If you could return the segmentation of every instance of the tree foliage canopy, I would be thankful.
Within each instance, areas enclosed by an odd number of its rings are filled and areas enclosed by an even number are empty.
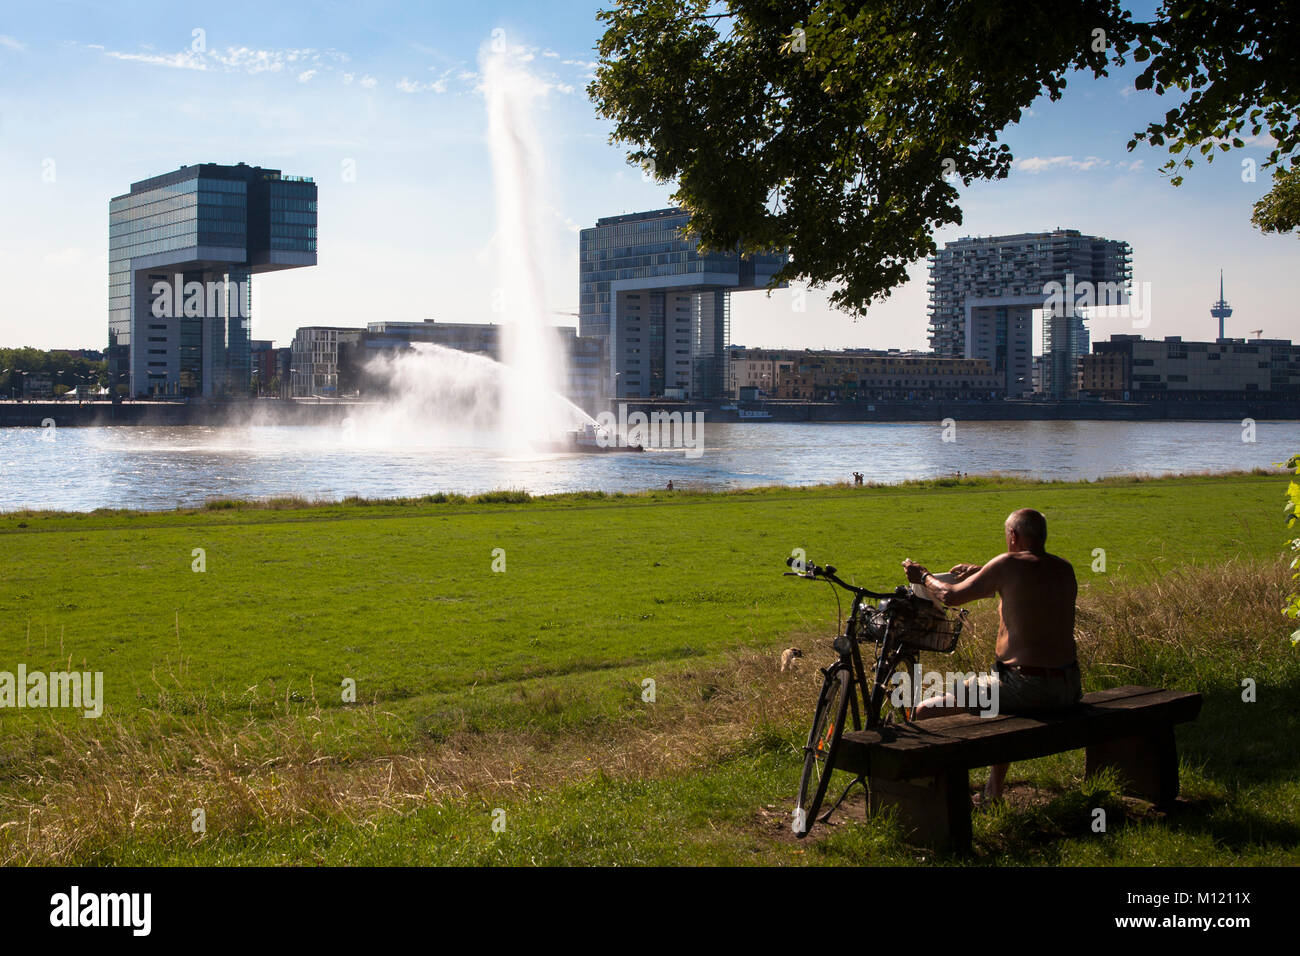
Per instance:
[[[1289,0],[1258,4],[1228,0],[1165,0],[1153,22],[1142,26],[1134,60],[1148,64],[1135,81],[1135,89],[1187,94],[1181,104],[1169,110],[1162,121],[1152,122],[1129,143],[1130,150],[1140,141],[1167,146],[1173,155],[1164,168],[1172,173],[1173,185],[1182,183],[1182,169],[1191,168],[1196,151],[1212,162],[1215,152],[1246,145],[1245,135],[1271,145],[1264,166],[1271,166],[1294,154],[1300,141],[1296,112],[1300,105],[1300,26],[1295,23],[1295,4]]]
[[[705,248],[789,249],[792,261],[776,281],[803,278],[815,286],[833,284],[832,304],[859,313],[906,280],[908,264],[935,251],[934,230],[962,221],[957,184],[1007,177],[1013,157],[998,135],[1042,94],[1057,100],[1074,70],[1101,76],[1128,56],[1146,63],[1138,86],[1190,92],[1183,104],[1133,138],[1168,145],[1185,167],[1187,145],[1215,136],[1268,131],[1278,140],[1273,160],[1295,148],[1295,84],[1290,77],[1278,82],[1252,56],[1296,57],[1282,42],[1286,13],[1239,12],[1226,0],[1168,0],[1152,24],[1137,24],[1116,0],[1045,0],[1025,5],[996,0],[728,0],[722,13],[706,0],[628,0],[598,15],[608,26],[597,46],[600,61],[589,92],[600,114],[614,122],[613,139],[633,147],[628,157],[662,181],[676,181],[674,200],[692,212],[691,225]]]
[[[0,395],[7,395],[21,388],[23,375],[48,378],[52,385],[75,387],[88,381],[103,385],[107,382],[106,364],[105,360],[92,360],[78,354],[61,350],[41,350],[28,347],[18,348],[0,348]]]
[[[1300,228],[1300,167],[1293,167],[1280,171],[1275,175],[1272,190],[1254,205],[1252,221],[1264,233],[1287,233]]]

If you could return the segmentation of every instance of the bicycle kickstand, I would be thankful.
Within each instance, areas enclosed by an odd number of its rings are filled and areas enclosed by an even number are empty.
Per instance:
[[[850,781],[840,796],[832,806],[824,814],[817,818],[818,822],[826,823],[835,810],[839,807],[853,787],[858,784],[862,785],[865,793],[867,791],[866,774],[859,774],[854,780]]]

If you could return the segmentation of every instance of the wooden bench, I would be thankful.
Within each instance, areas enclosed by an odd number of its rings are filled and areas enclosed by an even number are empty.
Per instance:
[[[1128,794],[1149,800],[1164,810],[1170,807],[1178,794],[1178,763],[1173,724],[1193,720],[1201,710],[1201,694],[1129,685],[1086,695],[1080,704],[1068,711],[1042,716],[999,715],[990,719],[971,714],[945,716],[875,731],[845,732],[836,761],[836,769],[869,777],[871,813],[892,805],[920,843],[966,852],[972,836],[968,769],[1030,759],[1086,747],[1086,775],[1108,767],[1117,770]]]

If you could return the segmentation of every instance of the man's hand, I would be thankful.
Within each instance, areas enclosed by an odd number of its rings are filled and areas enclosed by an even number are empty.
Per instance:
[[[977,572],[981,569],[981,565],[963,564],[958,564],[953,566],[950,572],[958,582],[969,576]]]
[[[907,579],[910,583],[917,584],[921,584],[926,576],[929,572],[924,566],[911,561],[911,559],[905,559],[902,563],[906,573]]]

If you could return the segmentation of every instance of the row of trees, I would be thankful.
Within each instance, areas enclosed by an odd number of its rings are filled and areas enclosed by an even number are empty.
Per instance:
[[[48,380],[57,396],[75,388],[88,386],[96,388],[108,385],[107,361],[91,359],[74,352],[58,350],[43,350],[26,348],[0,348],[0,397],[21,397],[24,391],[23,384],[26,379]]]

